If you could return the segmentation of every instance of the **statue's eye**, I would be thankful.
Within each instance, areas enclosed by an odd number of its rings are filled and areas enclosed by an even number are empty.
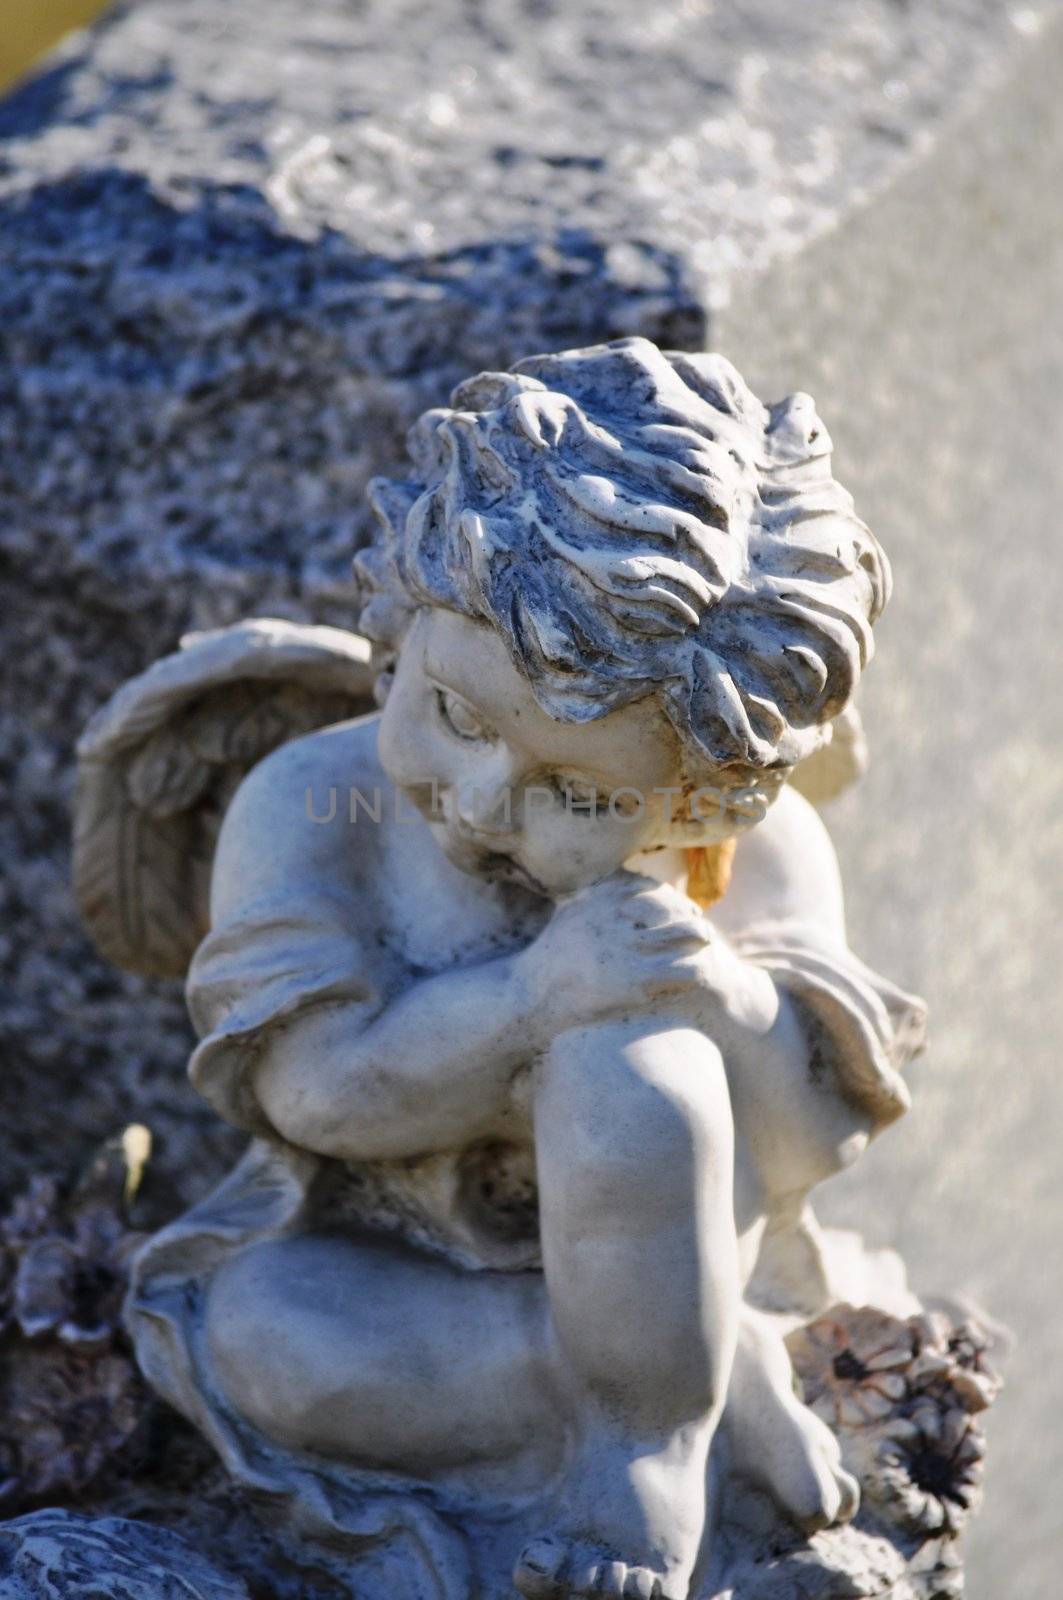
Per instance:
[[[469,704],[451,690],[439,687],[435,691],[440,716],[450,731],[463,740],[481,742],[491,737],[486,725]]]

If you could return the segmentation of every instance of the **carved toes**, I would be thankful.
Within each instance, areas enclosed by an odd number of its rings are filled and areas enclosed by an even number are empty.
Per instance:
[[[603,1560],[571,1559],[571,1553],[561,1540],[547,1536],[533,1541],[525,1548],[518,1560],[513,1575],[514,1583],[523,1600],[666,1600],[661,1579],[646,1567],[629,1567],[621,1560]]]
[[[861,1496],[859,1483],[855,1477],[839,1467],[836,1478],[841,1496],[841,1502],[837,1518],[841,1522],[851,1521],[859,1509]]]
[[[623,1593],[625,1600],[660,1600],[662,1593],[660,1580],[646,1568],[635,1568],[628,1572]]]
[[[806,1418],[801,1418],[802,1426],[799,1436],[802,1447],[791,1456],[790,1468],[778,1486],[780,1500],[797,1523],[810,1533],[852,1518],[860,1505],[860,1490],[857,1480],[843,1469],[837,1443],[825,1427],[811,1428]]]
[[[562,1593],[559,1580],[566,1553],[565,1546],[561,1541],[547,1537],[535,1540],[527,1545],[518,1559],[513,1574],[514,1584],[520,1594],[527,1600],[557,1600]]]

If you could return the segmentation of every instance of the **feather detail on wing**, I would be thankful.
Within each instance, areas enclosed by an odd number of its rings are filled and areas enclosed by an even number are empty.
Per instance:
[[[210,867],[220,822],[233,792],[250,768],[287,740],[373,709],[368,642],[340,629],[262,618],[182,639],[180,649],[122,686],[93,719],[79,743],[74,840],[74,886],[80,910],[93,941],[104,956],[126,970],[149,976],[182,977],[207,926]]]

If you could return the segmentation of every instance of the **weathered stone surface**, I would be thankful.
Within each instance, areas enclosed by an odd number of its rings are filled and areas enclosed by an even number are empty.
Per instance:
[[[115,1600],[248,1600],[244,1583],[219,1571],[211,1562],[172,1531],[118,1518],[90,1519],[59,1510],[45,1510],[0,1526],[0,1597],[4,1600],[94,1600],[103,1593]]]
[[[1054,780],[1024,722],[1050,716],[1055,699],[1036,636],[1051,636],[1060,372],[1050,336],[1059,285],[1054,34],[1043,33],[1008,88],[933,155],[928,142],[960,103],[1007,65],[1049,6],[1012,12],[986,1],[721,7],[462,8],[228,3],[172,8],[155,0],[117,14],[0,107],[0,554],[4,671],[0,691],[3,1031],[3,1180],[71,1162],[132,1116],[153,1121],[164,1171],[180,1171],[187,1197],[221,1166],[221,1133],[182,1084],[187,1035],[179,994],[112,975],[87,951],[68,888],[69,759],[75,734],[115,685],[173,644],[178,632],[257,611],[347,621],[342,583],[369,472],[393,464],[405,421],[466,371],[536,349],[627,332],[725,349],[766,393],[811,386],[830,415],[845,472],[892,551],[900,582],[868,708],[877,734],[870,787],[844,807],[838,826],[860,942],[882,965],[931,993],[938,1033],[918,1119],[878,1152],[838,1203],[898,1233],[925,1283],[959,1249],[961,1280],[1019,1327],[1027,1354],[993,1431],[999,1469],[972,1563],[975,1600],[1051,1581],[1061,1444],[1044,1429],[1055,1325],[1036,1303],[1029,1261],[1051,1257],[1055,1159],[1043,1151],[1056,985],[1046,990],[1026,952],[1050,941]],[[899,1218],[866,1185],[890,1167],[916,1202]],[[956,1119],[955,1105],[990,1098],[999,1115]],[[911,887],[891,926],[875,908]],[[955,551],[970,548],[971,587],[961,589]],[[955,815],[973,817],[970,846],[961,848]]]
[[[8,493],[4,546],[10,560],[31,556],[38,583],[90,569],[114,585],[146,583],[162,630],[184,616],[190,601],[172,588],[182,571],[244,572],[243,587],[341,581],[365,513],[361,493],[367,473],[394,461],[405,423],[462,375],[535,351],[636,331],[678,346],[702,347],[710,307],[726,300],[735,281],[792,252],[834,222],[916,151],[1017,37],[1007,14],[987,0],[839,8],[823,0],[792,13],[770,0],[727,13],[697,6],[540,8],[508,0],[482,7],[337,3],[192,5],[181,11],[147,0],[106,20],[0,108],[7,153],[1,183]]]
[[[282,1600],[420,1600],[438,1592],[417,1548],[406,1541],[370,1543],[353,1564],[340,1550],[316,1559],[300,1551],[298,1540],[219,1494],[214,1504],[154,1501],[149,1514],[181,1520],[186,1533],[126,1516],[90,1516],[51,1508],[0,1524],[0,1600],[144,1600],[246,1600],[248,1594]],[[739,1487],[724,1506],[720,1540],[720,1577],[699,1591],[708,1600],[960,1600],[964,1584],[954,1551],[939,1539],[919,1546],[867,1519],[806,1538],[780,1525],[773,1507],[763,1494]],[[504,1555],[496,1549],[493,1570],[483,1572],[477,1593],[487,1600],[511,1600]],[[507,1528],[492,1529],[500,1545]]]

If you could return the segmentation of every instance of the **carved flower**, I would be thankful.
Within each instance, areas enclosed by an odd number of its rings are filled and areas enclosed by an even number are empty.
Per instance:
[[[890,1416],[909,1393],[906,1374],[916,1356],[916,1340],[910,1325],[875,1309],[840,1305],[791,1336],[788,1342],[794,1367],[803,1385],[806,1402],[835,1429],[864,1426]]]
[[[120,1320],[130,1258],[143,1236],[129,1227],[125,1213],[149,1150],[146,1129],[131,1129],[104,1148],[69,1198],[52,1177],[37,1177],[0,1220],[0,1498],[6,1512],[14,1505],[83,1492],[128,1443],[145,1411],[146,1391],[131,1356]]]
[[[847,1458],[859,1463],[863,1489],[883,1518],[911,1533],[958,1534],[979,1501],[984,1468],[985,1436],[970,1414],[941,1395],[921,1397],[903,1416],[887,1420],[878,1438],[869,1438],[848,1453]]]
[[[985,1452],[984,1437],[974,1418],[994,1400],[1001,1383],[989,1360],[990,1340],[973,1320],[957,1324],[940,1312],[928,1313],[902,1320],[875,1309],[840,1305],[789,1337],[789,1349],[808,1404],[832,1426],[841,1439],[847,1464],[860,1478],[866,1499],[882,1519],[909,1532],[949,1537],[958,1533],[978,1500]]]
[[[975,1414],[988,1408],[1001,1390],[1001,1378],[992,1365],[990,1357],[991,1341],[984,1329],[973,1318],[956,1325],[941,1312],[931,1312],[910,1320],[918,1343],[918,1356],[909,1375],[909,1384],[917,1391],[935,1393],[946,1388],[968,1412]]]
[[[143,1236],[130,1228],[124,1212],[151,1150],[148,1130],[135,1126],[104,1146],[70,1198],[65,1200],[54,1177],[36,1177],[0,1223],[0,1246],[4,1262],[0,1331],[12,1324],[29,1341],[52,1335],[68,1346],[87,1350],[104,1346],[118,1330],[130,1258]]]
[[[127,1282],[129,1258],[141,1237],[125,1228],[115,1214],[100,1206],[80,1212],[64,1232],[50,1231],[25,1244],[15,1268],[11,1290],[11,1316],[24,1338],[31,1339],[53,1334],[63,1344],[85,1350],[103,1347],[114,1335],[119,1325],[122,1300]]]

